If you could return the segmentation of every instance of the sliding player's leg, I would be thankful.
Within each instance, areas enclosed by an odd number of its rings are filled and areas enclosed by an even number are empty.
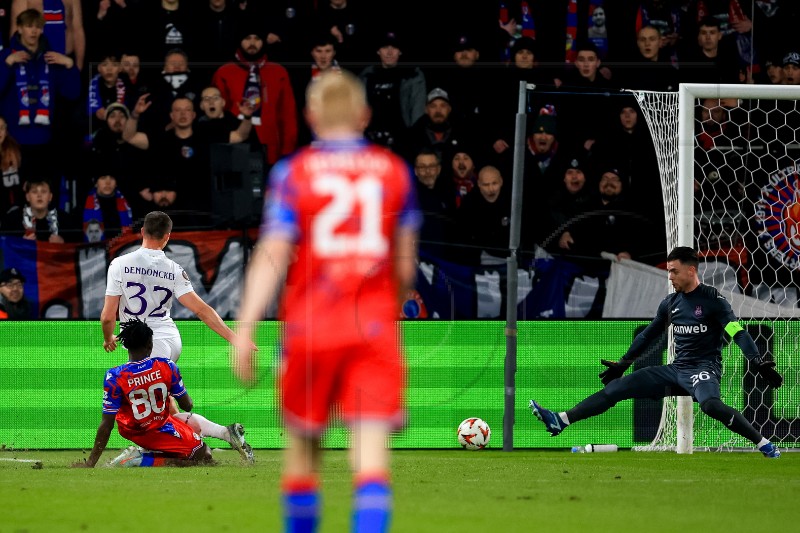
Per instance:
[[[676,370],[670,365],[648,367],[637,370],[630,374],[612,381],[604,388],[584,399],[568,411],[558,412],[545,409],[532,399],[529,405],[533,414],[544,423],[547,430],[554,437],[570,424],[604,413],[621,401],[633,398],[660,398],[675,393],[678,386]]]
[[[697,379],[697,384],[694,388],[694,396],[702,411],[709,416],[719,421],[732,431],[751,441],[766,458],[780,458],[780,452],[777,447],[762,435],[744,416],[741,412],[721,401],[719,378],[712,372],[696,372],[686,373],[691,375],[684,376],[686,380],[691,380],[693,376],[701,376],[705,379]]]
[[[179,420],[170,418],[168,422],[159,428],[139,433],[132,433],[120,428],[120,435],[138,445],[131,446],[109,464],[111,466],[134,467],[185,466],[192,466],[200,464],[209,464],[213,462],[210,450],[197,433],[187,424]]]
[[[243,459],[251,463],[254,462],[254,455],[251,447],[246,441],[244,437],[245,431],[241,423],[234,423],[227,426],[223,426],[211,421],[204,417],[194,412],[182,412],[170,416],[175,419],[180,420],[187,424],[197,433],[202,437],[213,437],[229,443],[233,448],[239,452]]]

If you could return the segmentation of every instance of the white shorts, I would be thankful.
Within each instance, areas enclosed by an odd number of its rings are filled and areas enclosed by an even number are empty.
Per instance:
[[[182,351],[182,341],[180,336],[154,339],[153,340],[153,349],[151,354],[155,356],[166,357],[177,363]]]

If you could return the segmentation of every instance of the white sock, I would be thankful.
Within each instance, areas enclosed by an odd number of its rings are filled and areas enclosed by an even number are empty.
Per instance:
[[[186,423],[196,432],[202,437],[213,437],[230,443],[230,435],[226,427],[215,423],[198,414],[189,412],[181,412],[172,416]]]
[[[558,413],[558,415],[565,424],[568,425],[570,424],[568,417],[566,412],[562,412]]]
[[[764,445],[769,444],[770,441],[767,439],[762,437],[761,441],[757,444],[757,448],[761,449]]]

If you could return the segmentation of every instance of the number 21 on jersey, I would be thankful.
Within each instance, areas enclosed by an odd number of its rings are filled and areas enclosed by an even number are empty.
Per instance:
[[[340,258],[352,254],[375,256],[385,255],[388,251],[389,243],[382,231],[383,213],[383,186],[379,179],[371,175],[362,175],[353,182],[345,176],[333,174],[322,174],[313,180],[312,189],[315,194],[331,197],[331,201],[324,206],[312,221],[312,245],[316,255],[327,258]],[[357,231],[349,232],[341,227],[352,218],[358,218]]]

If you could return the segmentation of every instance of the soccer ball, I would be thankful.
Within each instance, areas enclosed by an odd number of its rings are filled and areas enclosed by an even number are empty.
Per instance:
[[[458,443],[464,448],[470,450],[477,450],[485,448],[490,441],[491,433],[489,425],[483,420],[473,416],[462,421],[457,430]]]

